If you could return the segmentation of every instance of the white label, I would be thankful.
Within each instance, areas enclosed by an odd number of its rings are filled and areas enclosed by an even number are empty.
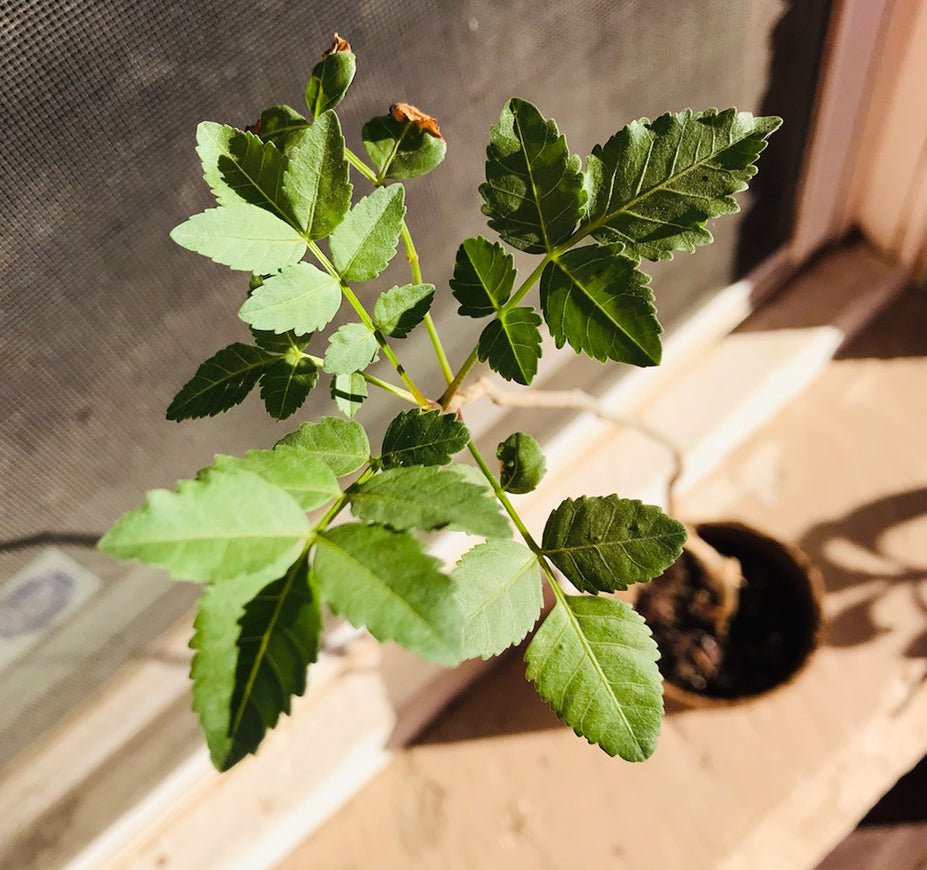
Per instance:
[[[96,592],[101,585],[99,579],[61,551],[50,547],[13,577],[0,584],[0,670],[38,642],[54,627],[67,619]]]

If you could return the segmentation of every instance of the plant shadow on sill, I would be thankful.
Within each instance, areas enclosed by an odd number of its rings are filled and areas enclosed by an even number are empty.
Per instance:
[[[853,599],[841,610],[830,615],[825,642],[831,646],[844,647],[866,643],[892,629],[879,623],[875,612],[883,596],[903,585],[913,607],[924,615],[924,629],[907,647],[904,654],[910,658],[927,658],[927,589],[923,586],[927,578],[927,566],[905,564],[887,550],[885,543],[893,531],[927,517],[927,486],[889,495],[862,505],[834,521],[819,524],[808,531],[799,544],[822,571],[828,592],[837,594],[858,587],[861,596]]]

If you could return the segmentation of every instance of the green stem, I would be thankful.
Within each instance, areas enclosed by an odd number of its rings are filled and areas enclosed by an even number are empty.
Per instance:
[[[510,298],[502,307],[499,313],[503,313],[517,306],[540,278],[547,264],[556,258],[556,251],[545,255],[538,265],[523,282]]]
[[[349,163],[370,181],[375,185],[379,186],[376,173],[372,170],[349,149],[345,147],[345,156]]]
[[[396,385],[376,377],[365,372],[358,373],[363,377],[366,382],[413,404],[419,404],[411,392],[407,391]],[[302,356],[307,359],[320,369],[324,367],[324,359],[303,352]]]
[[[439,335],[429,311],[424,318],[424,323],[446,382],[450,384],[453,380],[453,373]],[[419,256],[407,224],[404,219],[401,225],[401,233],[410,267],[413,283],[422,284],[422,274]]]
[[[478,355],[478,345],[473,348],[470,354],[456,374],[439,400],[442,408],[446,409],[458,391],[473,366],[477,361]]]
[[[304,550],[304,555],[312,545],[316,536],[319,532],[324,531],[335,518],[347,505],[353,492],[373,475],[375,470],[371,464],[367,467],[351,485],[347,487],[333,503],[314,527]]]
[[[467,446],[477,465],[491,486],[496,496],[509,516],[525,543],[534,554],[542,570],[548,579],[548,583],[558,601],[565,604],[564,593],[555,575],[542,550],[533,537],[491,470],[486,463],[472,439]]]
[[[344,281],[333,265],[314,241],[309,241],[308,246],[319,263],[332,277],[338,280],[343,295],[355,311],[363,324],[367,327],[374,336],[384,355],[394,368],[411,393],[417,403],[424,408],[430,408],[431,404],[418,388],[408,375],[389,344],[349,285]]]
[[[476,462],[480,470],[491,486],[497,498],[503,506],[517,529],[531,550],[539,557],[542,553],[541,549],[525,525],[492,471],[486,463],[472,439],[466,446]]]

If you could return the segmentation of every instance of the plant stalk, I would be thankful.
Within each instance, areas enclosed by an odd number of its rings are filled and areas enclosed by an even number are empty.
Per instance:
[[[565,604],[565,594],[543,552],[529,531],[512,503],[480,453],[472,438],[468,443],[467,447],[477,464],[480,470],[491,486],[495,494],[526,544],[534,554],[539,565],[544,573],[555,596],[561,604]]]
[[[357,314],[361,321],[373,334],[384,355],[392,365],[408,388],[415,400],[422,408],[429,408],[433,405],[422,393],[408,375],[389,344],[349,285],[342,279],[333,265],[314,241],[308,241],[309,248],[317,260],[330,275],[338,280],[342,293]]]

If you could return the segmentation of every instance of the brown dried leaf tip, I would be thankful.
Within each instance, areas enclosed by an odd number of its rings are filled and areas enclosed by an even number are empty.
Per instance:
[[[333,37],[333,45],[322,55],[324,57],[332,55],[338,52],[351,52],[351,45],[336,32]]]
[[[245,128],[247,132],[251,133],[260,137],[262,128],[262,118],[259,117],[255,123],[250,125]]]
[[[421,129],[426,131],[437,138],[443,140],[438,124],[435,118],[426,114],[410,104],[404,103],[395,103],[390,108],[390,112],[393,118],[398,122],[409,121],[415,124]]]

